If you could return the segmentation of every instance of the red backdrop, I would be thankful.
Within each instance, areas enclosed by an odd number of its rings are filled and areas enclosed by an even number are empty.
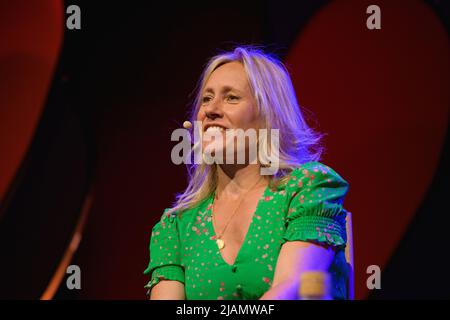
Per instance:
[[[373,264],[384,266],[401,238],[421,202],[434,174],[448,123],[449,89],[449,46],[446,32],[433,12],[420,1],[376,1],[382,9],[382,30],[368,30],[365,26],[367,1],[333,1],[321,9],[309,22],[292,46],[286,59],[301,104],[313,113],[312,124],[327,135],[325,142],[328,150],[323,162],[336,169],[351,185],[345,206],[353,213],[356,268],[356,298],[363,298],[366,294],[366,267]],[[184,168],[172,165],[170,159],[170,132],[177,126],[172,119],[183,120],[184,109],[167,108],[167,102],[146,94],[146,89],[132,99],[122,102],[120,95],[111,97],[111,108],[104,113],[98,128],[98,153],[94,203],[76,261],[83,269],[83,298],[144,298],[145,277],[141,274],[148,260],[147,247],[152,226],[173,199],[173,194],[184,187]],[[33,3],[33,10],[21,8],[21,4],[0,4],[0,150],[4,150],[0,170],[0,199],[7,189],[27,149],[43,107],[62,41],[63,11],[61,1]],[[163,53],[172,56],[173,65],[159,66],[184,75],[170,88],[181,92],[169,101],[171,105],[186,106],[186,97],[193,88],[205,57],[212,52],[196,51],[196,44],[204,39],[188,39],[187,34],[203,32],[200,25],[198,30],[178,30],[175,35],[183,42],[179,46],[190,48],[188,64],[198,67],[198,72],[192,71],[173,49]],[[260,24],[259,18],[235,17],[240,23],[236,30],[226,30],[238,40],[251,38],[254,33],[241,34]],[[169,83],[162,83],[163,93],[170,96]],[[144,87],[151,82],[149,76],[140,84]],[[219,15],[215,21],[226,18]]]

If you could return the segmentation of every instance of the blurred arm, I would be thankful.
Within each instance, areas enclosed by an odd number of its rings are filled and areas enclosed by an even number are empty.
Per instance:
[[[151,290],[150,295],[150,300],[186,300],[184,284],[178,281],[168,280],[162,280],[154,286]]]
[[[299,279],[302,272],[314,270],[327,272],[332,262],[334,255],[334,247],[327,247],[308,242],[300,241],[290,241],[283,244],[280,251],[271,288],[259,299],[262,300],[298,300]]]

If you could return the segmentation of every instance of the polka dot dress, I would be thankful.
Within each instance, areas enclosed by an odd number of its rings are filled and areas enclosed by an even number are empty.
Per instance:
[[[175,280],[184,284],[187,299],[248,300],[258,300],[271,286],[281,246],[287,241],[311,241],[315,243],[336,246],[335,257],[329,271],[333,280],[332,296],[337,299],[344,299],[346,295],[346,279],[348,272],[344,251],[346,242],[345,220],[346,212],[343,206],[343,201],[348,189],[348,183],[329,167],[318,162],[309,162],[293,170],[288,181],[275,189],[267,187],[257,206],[243,243],[233,264],[229,264],[223,259],[216,243],[211,214],[213,194],[196,207],[185,211],[181,214],[166,209],[159,222],[153,227],[150,242],[150,263],[144,273],[152,278],[146,286],[149,294],[152,287],[162,280]]]

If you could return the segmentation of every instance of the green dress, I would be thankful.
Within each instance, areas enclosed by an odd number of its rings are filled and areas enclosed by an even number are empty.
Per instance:
[[[211,215],[211,209],[214,195],[210,196],[194,208],[184,211],[181,215],[166,209],[158,223],[153,227],[150,242],[150,260],[148,268],[143,272],[151,277],[146,287],[149,293],[152,287],[163,279],[179,281],[185,285],[186,300],[205,299],[234,300],[259,299],[271,286],[281,245],[287,241],[307,241],[334,246],[336,254],[329,270],[332,280],[332,296],[336,299],[346,299],[346,281],[348,274],[348,266],[345,259],[346,231],[346,211],[343,207],[344,197],[348,190],[348,183],[344,180],[331,168],[318,162],[309,162],[293,170],[287,183],[273,190],[268,187],[259,201],[244,241],[233,264],[225,262],[216,244]]]

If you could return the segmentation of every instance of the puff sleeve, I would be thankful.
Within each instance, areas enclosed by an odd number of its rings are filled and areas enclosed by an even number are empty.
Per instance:
[[[291,177],[288,183],[288,189],[290,193],[290,200],[286,222],[287,226],[282,242],[291,241],[306,241],[339,247],[344,247],[346,243],[346,211],[343,207],[344,198],[348,190],[348,183],[331,168],[318,162],[312,162],[304,164],[301,168],[296,169],[291,173]]]
[[[163,214],[160,220],[152,229],[149,248],[150,252],[150,262],[144,273],[145,274],[150,276],[150,280],[145,287],[148,289],[147,294],[149,294],[153,286],[154,286],[162,280],[175,280],[184,284],[185,281],[184,268],[181,263],[181,257],[180,250],[181,248],[176,213],[166,209]]]

